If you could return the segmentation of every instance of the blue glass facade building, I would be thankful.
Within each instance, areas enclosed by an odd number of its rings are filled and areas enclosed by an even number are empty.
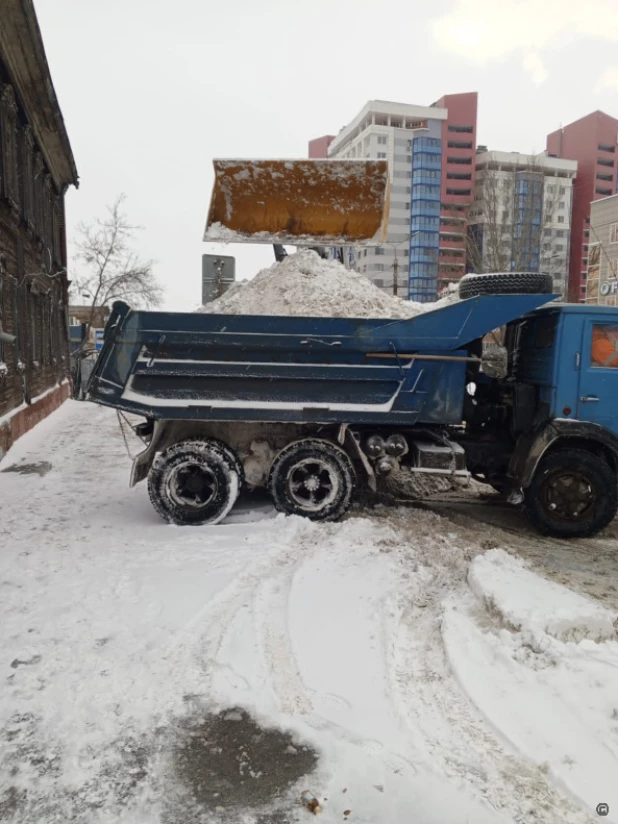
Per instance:
[[[542,176],[518,174],[515,182],[514,205],[513,248],[519,250],[519,261],[511,260],[511,270],[519,269],[534,272],[538,272],[540,268],[540,257],[542,237],[543,202],[544,185]]]
[[[420,136],[412,140],[412,160],[410,214],[409,281],[408,296],[410,300],[423,303],[436,300],[438,277],[440,230],[442,156],[442,142],[441,138]]]

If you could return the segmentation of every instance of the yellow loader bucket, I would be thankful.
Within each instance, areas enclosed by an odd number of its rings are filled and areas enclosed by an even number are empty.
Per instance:
[[[297,245],[331,245],[378,244],[386,239],[389,199],[388,165],[386,161],[364,160],[214,160],[215,180],[204,239],[210,241],[266,243],[287,243]]]

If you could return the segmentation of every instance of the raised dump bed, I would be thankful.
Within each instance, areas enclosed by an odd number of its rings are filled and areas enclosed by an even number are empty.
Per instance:
[[[461,422],[466,370],[470,357],[466,344],[547,302],[547,295],[492,295],[463,300],[407,320],[250,316],[134,311],[121,301],[115,304],[105,330],[104,344],[88,387],[87,399],[153,419],[165,419],[320,423],[456,424]]]

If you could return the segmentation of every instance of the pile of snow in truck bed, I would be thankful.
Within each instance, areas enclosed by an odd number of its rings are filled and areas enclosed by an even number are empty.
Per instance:
[[[363,275],[347,269],[337,261],[323,259],[313,250],[302,250],[259,272],[252,280],[240,282],[231,287],[222,297],[196,310],[205,313],[305,316],[323,317],[410,318],[430,309],[437,308],[437,304],[422,304],[412,302],[388,295]],[[392,278],[392,274],[386,273],[386,278]]]

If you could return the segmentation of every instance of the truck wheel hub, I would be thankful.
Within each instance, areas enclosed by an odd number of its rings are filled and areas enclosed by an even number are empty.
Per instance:
[[[217,491],[218,485],[215,475],[208,466],[191,463],[180,466],[170,480],[169,492],[176,505],[187,508],[201,508],[208,504],[214,497]]]
[[[574,471],[573,472],[556,474],[547,480],[544,497],[547,509],[556,516],[564,520],[577,520],[587,515],[589,511],[596,504],[596,496],[588,478],[582,472]]]
[[[318,510],[329,504],[333,500],[337,490],[337,484],[333,477],[332,470],[328,462],[320,457],[302,460],[292,468],[288,477],[288,489],[293,500],[299,505],[308,510]]]

